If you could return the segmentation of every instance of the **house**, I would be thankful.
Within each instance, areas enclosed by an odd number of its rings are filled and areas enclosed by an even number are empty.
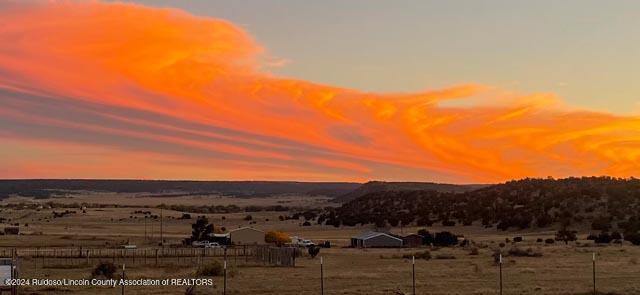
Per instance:
[[[419,247],[423,245],[424,236],[417,234],[411,234],[402,238],[403,244],[406,247]]]
[[[351,247],[360,247],[364,248],[373,247],[402,247],[403,243],[403,240],[386,233],[369,231],[362,233],[351,238]]]
[[[260,230],[249,227],[244,227],[229,231],[229,238],[231,243],[237,245],[246,245],[265,244],[265,232]]]
[[[12,227],[5,227],[4,230],[5,235],[18,235],[19,233],[19,227],[15,227],[16,226]]]

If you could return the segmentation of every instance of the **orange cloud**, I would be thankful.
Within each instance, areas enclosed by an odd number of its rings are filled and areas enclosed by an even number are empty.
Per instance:
[[[217,19],[196,17],[178,10],[149,8],[138,5],[114,3],[44,3],[18,4],[0,3],[0,141],[5,147],[0,159],[16,168],[0,170],[0,177],[126,177],[149,178],[349,180],[379,179],[398,180],[432,180],[454,182],[489,182],[529,176],[558,176],[604,174],[629,177],[640,170],[640,118],[569,109],[551,94],[517,96],[488,86],[467,84],[419,93],[377,94],[277,77],[263,71],[273,62],[262,63],[264,50],[245,32],[229,22]],[[448,101],[465,100],[464,106],[451,106]],[[62,164],[59,159],[73,159]]]

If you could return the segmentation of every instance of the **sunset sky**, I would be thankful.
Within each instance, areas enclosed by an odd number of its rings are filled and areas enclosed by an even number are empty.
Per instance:
[[[538,1],[144,1],[132,2],[0,1],[0,178],[106,178],[239,180],[363,181],[371,180],[485,183],[527,177],[602,175],[627,177],[640,175],[640,65],[640,2],[630,1]]]

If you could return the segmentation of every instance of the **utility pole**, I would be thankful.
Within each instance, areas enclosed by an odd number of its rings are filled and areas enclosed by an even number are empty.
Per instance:
[[[161,206],[160,217],[160,242],[162,246],[164,246],[163,231],[163,209]]]
[[[144,218],[144,240],[146,244],[147,241],[147,215],[145,215]]]

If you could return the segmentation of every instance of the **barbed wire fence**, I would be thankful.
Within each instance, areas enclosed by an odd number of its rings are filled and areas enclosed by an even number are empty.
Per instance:
[[[11,260],[16,267],[15,275],[19,275],[19,270],[26,267],[45,268],[49,266],[78,265],[90,266],[94,263],[109,261],[122,267],[123,277],[125,272],[125,266],[156,266],[168,263],[181,263],[191,265],[199,265],[211,260],[223,261],[224,267],[222,294],[227,294],[227,269],[229,264],[242,265],[295,267],[296,257],[300,255],[299,249],[291,247],[282,247],[249,245],[245,246],[222,248],[161,248],[127,249],[63,248],[46,248],[28,249],[6,248],[0,249],[0,258]],[[325,268],[326,256],[320,256],[318,267],[319,276],[318,293],[324,295],[326,291],[326,272],[331,270]],[[496,279],[496,293],[503,295],[505,279],[503,272],[504,256],[500,253],[497,260],[498,272]],[[601,294],[597,289],[597,257],[595,251],[591,255],[591,281],[585,284],[589,284],[594,295]],[[411,255],[411,277],[406,279],[411,282],[411,294],[428,294],[428,290],[417,290],[416,267],[416,257]],[[399,290],[395,294],[408,295]]]

